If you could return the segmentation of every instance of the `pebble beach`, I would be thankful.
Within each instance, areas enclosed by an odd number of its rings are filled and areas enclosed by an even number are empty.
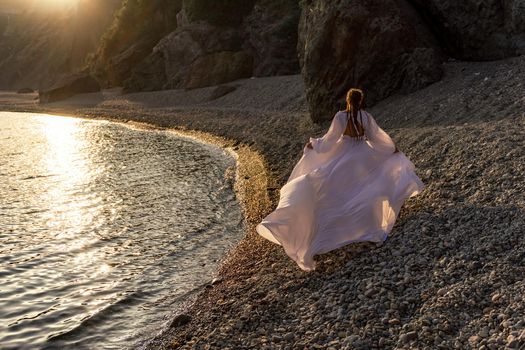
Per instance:
[[[190,90],[176,90],[122,95],[117,89],[77,96],[63,102],[41,105],[34,100],[34,96],[0,92],[0,104],[3,110],[43,112],[142,123],[163,128],[172,128],[238,152],[236,191],[246,219],[246,232],[243,240],[223,258],[214,280],[171,319],[147,348],[154,349],[517,349],[525,347],[525,105],[525,57],[518,57],[494,62],[446,62],[443,80],[415,93],[394,96],[368,109],[378,122],[416,166],[416,171],[426,186],[423,192],[406,202],[389,239],[382,246],[368,243],[354,244],[318,257],[317,270],[309,273],[300,270],[284,253],[282,249],[258,236],[254,228],[277,204],[279,193],[309,137],[323,135],[329,124],[316,125],[309,120],[301,76],[288,76],[242,80],[229,84],[236,89],[218,98],[218,87]]]

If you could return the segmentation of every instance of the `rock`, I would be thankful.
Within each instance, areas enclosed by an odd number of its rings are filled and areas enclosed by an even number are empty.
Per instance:
[[[420,12],[427,20],[444,44],[447,51],[455,58],[466,60],[478,60],[499,59],[523,53],[525,48],[525,7],[522,0],[511,0],[502,2],[498,0],[467,0],[459,2],[451,0],[414,0]]]
[[[500,299],[501,298],[501,294],[497,293],[493,295],[491,299],[493,303],[497,303]]]
[[[110,59],[107,65],[107,77],[111,86],[121,86],[125,80],[129,77],[133,69],[148,56],[151,52],[154,44],[152,45],[151,41],[142,40],[134,44],[119,54]]]
[[[335,111],[342,108],[346,92],[351,87],[365,88],[367,102],[374,103],[389,96],[398,91],[409,92],[439,80],[442,75],[441,64],[443,57],[434,37],[426,28],[418,14],[406,2],[371,0],[362,1],[352,0],[313,0],[304,5],[300,22],[298,51],[311,116],[314,122],[332,118]]]
[[[180,327],[187,324],[192,320],[191,316],[184,314],[180,314],[174,318],[170,325],[170,328],[175,328]]]
[[[511,349],[515,349],[518,348],[519,344],[519,340],[514,337],[513,335],[509,335],[507,338],[507,342],[506,346]]]
[[[477,335],[473,335],[468,338],[468,342],[471,344],[477,344],[481,339],[481,337]]]
[[[282,342],[283,338],[281,336],[277,335],[273,335],[272,337],[272,341],[275,342]]]
[[[123,86],[124,92],[153,91],[162,90],[165,86],[167,80],[166,71],[164,66],[165,62],[165,58],[162,51],[154,51],[140,63],[134,67],[129,78],[124,81]]]
[[[300,70],[297,54],[298,26],[301,11],[298,0],[288,0],[277,2],[274,0],[259,0],[255,4],[251,13],[244,19],[242,29],[246,38],[242,47],[252,55],[254,62],[254,76],[265,76],[298,74]]]
[[[253,8],[255,0],[238,0],[220,1],[198,0],[185,0],[183,3],[185,13],[189,22],[206,21],[211,24],[219,26],[230,26],[234,27],[240,25],[243,19]]]
[[[283,338],[285,341],[290,342],[294,340],[295,338],[294,334],[290,332],[286,334],[285,334]]]
[[[395,318],[394,319],[388,320],[388,324],[393,326],[398,325],[400,324],[400,320]]]
[[[412,332],[405,333],[400,335],[400,338],[399,338],[402,343],[407,343],[416,339],[417,339],[417,333],[414,331],[410,331]]]
[[[124,83],[126,91],[170,89],[204,87],[223,83],[240,78],[251,76],[253,71],[252,57],[241,49],[242,40],[238,31],[232,28],[214,26],[205,22],[195,22],[179,28],[162,39],[154,48],[152,53],[140,64],[134,69],[130,78]]]
[[[446,288],[442,288],[437,291],[437,295],[441,297],[442,296],[443,296],[447,293],[447,289]]]
[[[39,97],[40,103],[49,103],[66,99],[77,94],[84,93],[97,92],[101,90],[99,83],[89,74],[80,73],[68,76],[67,76],[56,83],[51,88],[39,91]]]
[[[18,94],[25,94],[34,93],[35,91],[31,88],[22,88],[17,91]]]
[[[368,298],[373,296],[373,295],[377,294],[378,290],[375,288],[372,287],[368,289],[364,292],[364,294],[367,298],[368,296]]]
[[[111,60],[113,81],[117,82],[122,75],[128,77],[124,82],[124,91],[128,92],[203,87],[253,76],[286,75],[298,73],[297,43],[300,9],[297,0],[288,0],[280,2],[272,0],[213,2],[202,0],[186,0],[182,9],[176,16],[177,28],[159,41],[147,57],[140,59],[143,51],[133,47]],[[131,74],[124,73],[133,65]]]
[[[251,76],[253,71],[253,62],[252,58],[248,53],[240,51],[236,52],[226,51],[222,51],[199,57],[192,63],[185,81],[185,89],[192,89],[216,85]]]
[[[488,327],[484,327],[480,330],[479,335],[479,336],[483,338],[487,338],[489,335],[489,329]]]
[[[220,85],[213,89],[208,100],[210,101],[215,100],[228,94],[236,90],[238,86],[236,85]]]
[[[222,282],[223,281],[222,278],[218,277],[214,278],[213,278],[211,282],[212,285],[216,285]]]

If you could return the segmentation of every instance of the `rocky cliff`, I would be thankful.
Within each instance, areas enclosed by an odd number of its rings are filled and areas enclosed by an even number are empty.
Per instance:
[[[190,89],[221,84],[241,78],[302,73],[312,120],[319,121],[332,118],[333,112],[344,106],[344,94],[350,86],[365,88],[369,106],[395,93],[408,93],[440,80],[442,76],[442,63],[450,59],[465,60],[493,60],[525,53],[525,0],[519,0],[363,0],[196,0],[81,0],[79,13],[36,17],[27,15],[0,17],[0,76],[0,88],[38,87],[64,73],[78,69],[89,52],[98,47],[89,60],[89,70],[105,86],[123,86],[127,92],[183,88]],[[111,13],[118,7],[118,12],[110,24]],[[103,40],[96,44],[104,30]]]
[[[169,11],[166,11],[167,4],[161,4],[167,1],[147,2],[139,0],[128,0],[124,4],[113,27],[106,36],[97,62],[92,66],[94,72],[105,81],[107,85],[123,85],[127,91],[146,91],[175,88],[194,88],[219,84],[244,77],[297,74],[299,70],[296,47],[298,34],[297,30],[300,13],[299,0],[230,0],[226,1],[186,0],[170,3]],[[142,21],[132,23],[133,13],[143,12],[146,7],[153,13],[169,13],[166,30],[153,37],[135,29],[141,26]],[[104,48],[105,42],[116,42],[120,44],[109,50]],[[143,17],[146,23],[152,23],[151,17]],[[128,28],[133,25],[133,29],[121,30],[117,28]]]
[[[77,7],[59,11],[24,11],[15,13],[5,14],[0,18],[0,89],[17,89],[23,87],[31,87],[36,89],[50,85],[61,76],[75,71],[82,68],[89,53],[94,52],[98,46],[100,38],[112,21],[114,12],[120,5],[120,0],[83,0],[78,2]]]
[[[299,34],[298,52],[305,82],[312,119],[318,121],[331,118],[334,112],[343,105],[345,91],[351,86],[363,87],[367,93],[368,102],[372,104],[397,92],[411,92],[441,79],[441,63],[448,58],[467,60],[492,60],[521,54],[525,52],[525,2],[521,0],[467,0],[463,1],[427,0],[305,0],[303,6]]]

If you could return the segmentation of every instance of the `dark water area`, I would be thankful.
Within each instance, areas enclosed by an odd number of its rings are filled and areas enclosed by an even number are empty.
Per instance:
[[[169,131],[142,130],[115,123],[44,115],[0,112],[0,349],[122,349],[138,347],[162,329],[178,304],[212,278],[218,262],[225,252],[240,240],[243,230],[243,218],[232,188],[235,160],[224,150],[181,137]]]

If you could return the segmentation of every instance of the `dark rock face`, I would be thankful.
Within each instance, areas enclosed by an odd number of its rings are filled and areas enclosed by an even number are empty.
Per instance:
[[[194,88],[220,84],[241,78],[276,75],[297,74],[299,70],[296,47],[297,39],[297,29],[300,13],[299,0],[282,0],[234,1],[214,2],[202,0],[185,0],[183,4],[183,8],[177,15],[178,28],[163,38],[153,49],[146,59],[135,65],[129,78],[124,83],[124,89],[129,92],[181,88]]]
[[[244,47],[253,56],[254,62],[254,76],[262,76],[285,75],[296,74],[300,72],[297,54],[298,27],[300,15],[300,8],[298,0],[283,0],[276,2],[276,0],[260,0],[255,5],[252,11],[245,19],[243,25],[243,30],[245,38]]]
[[[374,103],[398,91],[413,91],[440,79],[442,75],[440,64],[442,60],[441,52],[431,33],[426,30],[416,12],[409,4],[402,1],[386,0],[368,0],[364,1],[352,0],[314,0],[305,5],[300,23],[298,48],[311,116],[315,122],[332,118],[333,114],[340,106],[337,102],[342,100],[349,87],[355,86],[364,88],[368,102]]]
[[[40,103],[49,103],[66,99],[77,94],[84,93],[97,92],[101,90],[99,83],[90,75],[86,74],[78,74],[68,76],[62,79],[55,84],[51,88],[39,91],[39,97]]]
[[[126,91],[136,91],[140,88],[146,87],[147,90],[184,88],[195,88],[219,84],[241,78],[250,77],[253,71],[252,57],[242,50],[242,40],[237,30],[227,27],[219,27],[200,21],[181,27],[166,37],[155,47],[152,55],[142,64],[134,70],[133,75],[125,84]],[[155,70],[153,74],[146,66],[152,64],[163,68],[163,72]]]
[[[153,50],[155,51],[148,56],[132,70],[131,75],[128,79],[124,81],[124,92],[153,91],[162,90],[167,81],[164,52],[160,50]]]
[[[185,84],[185,88],[190,89],[216,85],[242,78],[246,78],[251,76],[253,69],[253,61],[251,56],[245,52],[241,51],[236,52],[226,51],[222,51],[199,57],[191,66]]]
[[[110,83],[114,85],[118,85],[129,77],[130,71],[147,56],[151,53],[151,45],[147,42],[141,41],[134,44],[119,54],[111,58],[108,63],[107,70],[107,76]]]
[[[183,6],[184,10],[190,22],[205,21],[213,25],[220,26],[236,26],[240,25],[244,17],[252,10],[255,0],[224,0],[220,1],[214,0],[183,0]]]
[[[461,1],[445,0],[411,0],[420,12],[427,20],[436,35],[442,42],[449,54],[454,57],[467,60],[493,60],[525,53],[525,3],[521,0],[465,0]]]
[[[441,0],[368,0],[364,1],[350,0],[305,0],[300,24],[298,49],[312,118],[316,121],[330,118],[340,105],[346,90],[353,86],[364,88],[369,103],[373,103],[397,92],[405,93],[425,87],[441,78],[440,64],[447,56],[465,60],[493,60],[525,53],[525,2],[521,0],[467,0],[463,1]]]

